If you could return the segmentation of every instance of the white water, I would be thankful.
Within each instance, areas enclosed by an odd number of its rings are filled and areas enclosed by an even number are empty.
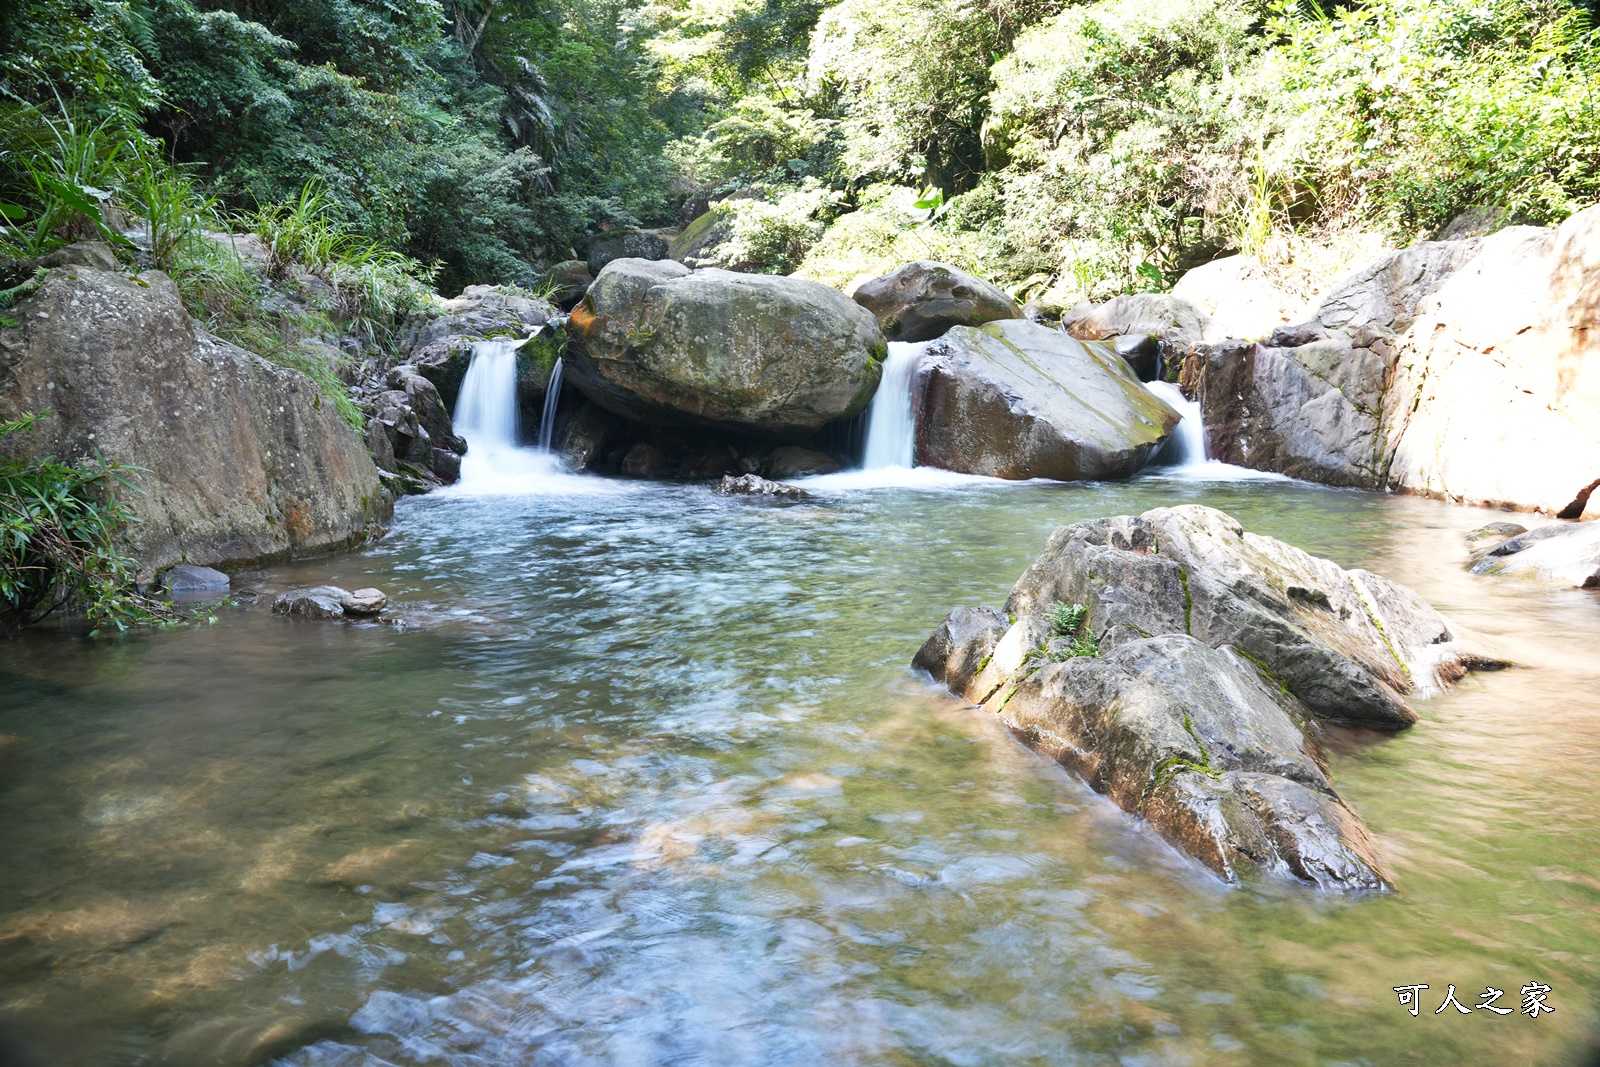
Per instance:
[[[602,479],[577,476],[566,471],[550,448],[553,417],[560,387],[561,362],[556,362],[546,399],[537,448],[522,447],[519,442],[516,352],[525,339],[475,341],[454,414],[454,430],[467,441],[468,449],[462,460],[460,481],[445,491],[463,495],[504,495],[598,493],[625,491],[625,487]]]
[[[538,443],[539,452],[549,453],[553,452],[552,443],[554,425],[560,398],[563,376],[563,359],[558,357],[554,365],[544,401],[539,428]]]
[[[928,347],[926,343],[889,342],[878,389],[869,407],[863,469],[870,470],[896,467],[906,469],[914,467],[914,417],[912,409],[911,380],[919,360]]]
[[[1180,414],[1181,421],[1152,464],[1152,468],[1163,469],[1163,473],[1185,477],[1215,480],[1292,480],[1280,474],[1255,470],[1209,459],[1207,455],[1205,431],[1200,403],[1186,398],[1177,384],[1160,381],[1146,383],[1147,390]]]

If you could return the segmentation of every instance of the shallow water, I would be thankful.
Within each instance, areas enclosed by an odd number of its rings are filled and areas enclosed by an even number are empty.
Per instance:
[[[1559,1064],[1587,1062],[1600,963],[1600,597],[1468,576],[1460,533],[1496,516],[1424,501],[1272,482],[1153,476],[1118,485],[1001,485],[972,481],[868,490],[819,480],[819,503],[779,509],[716,497],[704,488],[618,485],[608,494],[408,499],[388,540],[364,553],[266,572],[258,589],[327,581],[386,589],[401,625],[320,623],[271,617],[266,601],[221,612],[215,625],[94,642],[42,632],[0,646],[0,732],[21,739],[0,760],[0,1023],[48,1064],[424,1065]],[[1393,896],[1340,902],[1284,889],[1229,890],[976,711],[936,692],[906,667],[918,644],[952,606],[998,602],[1057,523],[1190,500],[1221,506],[1255,530],[1410,583],[1459,622],[1497,636],[1525,668],[1483,676],[1418,705],[1423,722],[1393,740],[1347,737],[1332,771],[1344,795],[1365,817],[1402,890]],[[1491,984],[1514,1006],[1528,981],[1550,985],[1553,1015],[1433,1014],[1450,982],[1470,1007]],[[1428,983],[1418,1018],[1401,1008],[1391,986]]]

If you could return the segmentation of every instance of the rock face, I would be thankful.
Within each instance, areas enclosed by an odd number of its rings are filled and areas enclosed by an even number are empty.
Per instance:
[[[1188,270],[1173,288],[1171,295],[1192,305],[1207,317],[1203,340],[1214,341],[1230,338],[1260,340],[1284,326],[1305,321],[1310,310],[1305,302],[1284,291],[1270,281],[1259,261],[1248,255],[1233,255]]]
[[[143,521],[127,529],[125,539],[142,581],[180,562],[234,568],[348,547],[379,531],[393,504],[361,439],[339,416],[310,379],[203,333],[189,318],[170,279],[156,271],[133,278],[87,267],[52,270],[34,295],[11,312],[21,326],[0,331],[0,420],[26,412],[53,411],[30,433],[4,439],[11,454],[52,455],[66,460],[95,453],[147,469],[137,476],[143,494],[125,494],[124,504]]]
[[[1180,416],[1148,392],[1110,343],[1083,343],[1041,325],[1019,319],[994,322],[978,328],[956,327],[929,346],[915,374],[913,387],[917,464],[1008,479],[1049,478],[1061,480],[1125,478],[1143,468],[1175,428]]]
[[[571,318],[564,378],[596,404],[620,416],[649,425],[701,427],[785,439],[808,437],[827,422],[863,411],[877,386],[885,345],[871,314],[831,288],[797,279],[709,270],[693,271],[677,263],[619,259],[608,264]]]
[[[1196,369],[1211,456],[1219,460],[1335,484],[1404,490],[1460,502],[1540,511],[1570,518],[1600,515],[1592,490],[1600,481],[1600,208],[1590,208],[1553,230],[1517,226],[1484,238],[1422,243],[1385,257],[1337,287],[1307,323],[1277,331],[1263,344],[1230,342],[1211,347]]]
[[[1472,567],[1473,573],[1522,578],[1547,584],[1589,588],[1600,588],[1600,521],[1574,524],[1555,524],[1515,533],[1487,549]]]
[[[1388,884],[1365,831],[1330,783],[1317,743],[1321,720],[1397,729],[1416,720],[1402,694],[1455,680],[1468,667],[1501,665],[1467,646],[1442,618],[1411,592],[1369,572],[1344,570],[1281,542],[1247,533],[1221,511],[1190,505],[1061,527],[1014,588],[1005,608],[1016,621],[992,609],[957,609],[932,634],[914,662],[951,691],[998,714],[1022,739],[1072,769],[1130,813],[1141,815],[1169,840],[1228,880],[1263,877],[1305,882],[1328,890],[1370,890]],[[1083,605],[1091,655],[1073,655],[1056,604]]]
[[[892,341],[918,342],[936,339],[954,326],[980,326],[990,321],[1022,318],[1020,308],[1005,292],[988,282],[946,264],[930,261],[913,261],[888,274],[865,282],[854,290],[853,299],[873,313],[886,337]]]
[[[434,384],[446,405],[453,408],[470,361],[472,342],[493,337],[523,338],[542,332],[555,334],[558,311],[550,302],[483,285],[467,286],[459,296],[441,303],[439,315],[413,327],[409,336],[409,361]]]

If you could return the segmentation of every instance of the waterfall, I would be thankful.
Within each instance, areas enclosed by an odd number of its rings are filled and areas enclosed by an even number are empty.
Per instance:
[[[544,400],[538,434],[538,448],[541,452],[549,453],[553,452],[552,443],[555,420],[560,399],[563,375],[563,358],[557,357],[551,375]]]
[[[460,390],[453,419],[455,431],[469,442],[469,451],[512,449],[517,448],[519,428],[516,374],[516,350],[523,342],[519,340],[494,339],[474,342],[469,366]]]
[[[914,418],[912,408],[912,378],[920,358],[927,348],[927,343],[889,342],[878,389],[869,407],[863,465],[864,470],[914,467]]]
[[[1200,403],[1186,398],[1177,385],[1161,381],[1145,383],[1148,390],[1180,414],[1181,421],[1152,464],[1182,468],[1203,467],[1207,462],[1205,436]]]

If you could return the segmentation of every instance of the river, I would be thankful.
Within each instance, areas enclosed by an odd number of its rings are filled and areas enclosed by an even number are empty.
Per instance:
[[[402,501],[391,536],[362,553],[272,569],[237,583],[264,592],[324,581],[386,590],[394,623],[342,624],[272,617],[268,598],[219,611],[215,623],[99,641],[43,631],[0,645],[0,733],[16,739],[0,773],[0,1028],[52,1067],[127,1065],[819,1065],[1577,1064],[1593,1054],[1600,919],[1600,596],[1469,576],[1461,533],[1499,515],[1420,500],[1266,480],[1214,481],[1157,473],[1119,484],[936,483],[877,489],[823,481],[816,503],[780,508],[716,497],[706,487],[587,482],[524,497],[448,491]],[[1341,734],[1332,773],[1398,877],[1397,894],[1341,901],[1282,887],[1227,888],[1100,797],[908,669],[918,645],[951,607],[999,602],[1056,524],[1182,502],[1212,503],[1254,530],[1409,583],[1454,620],[1495,636],[1523,665],[1417,703],[1422,722],[1393,739]],[[1493,985],[1513,1009],[1527,983],[1548,985],[1553,1014],[1435,1013],[1449,982],[1469,1008]],[[1393,986],[1427,983],[1417,1018],[1400,1005]]]

